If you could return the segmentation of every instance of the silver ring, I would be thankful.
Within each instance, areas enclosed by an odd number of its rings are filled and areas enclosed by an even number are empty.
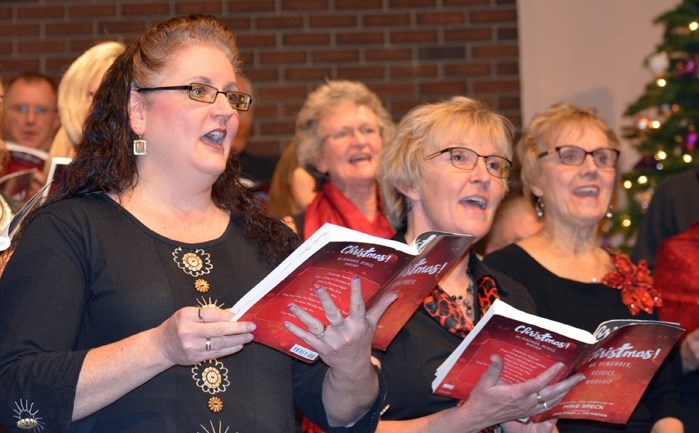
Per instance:
[[[543,405],[546,407],[546,402],[542,397],[539,392],[536,392],[536,399],[538,404]]]
[[[211,339],[207,337],[205,341],[205,349],[206,351],[210,351],[211,350],[211,346],[212,344]]]
[[[543,405],[545,409],[545,410],[549,410],[549,409],[548,405],[546,401],[545,402],[544,400]]]
[[[319,333],[315,335],[317,337],[315,338],[321,339],[323,338],[327,330],[327,326],[324,326],[323,330]]]
[[[202,309],[200,306],[198,309],[198,316],[199,320],[203,322],[203,318]]]

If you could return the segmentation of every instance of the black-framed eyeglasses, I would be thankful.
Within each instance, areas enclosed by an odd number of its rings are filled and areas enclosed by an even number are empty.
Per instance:
[[[557,153],[560,164],[571,166],[578,166],[582,165],[587,155],[591,155],[594,162],[599,168],[615,168],[620,154],[620,150],[609,148],[599,148],[592,151],[587,151],[577,146],[571,145],[559,146],[541,153],[537,156],[540,158],[552,153]]]
[[[196,101],[213,104],[219,94],[224,94],[233,109],[240,111],[248,111],[252,103],[252,99],[251,95],[233,90],[223,91],[209,85],[198,83],[192,83],[188,85],[156,87],[148,88],[138,88],[137,92],[147,92],[169,90],[187,90],[189,98]]]
[[[426,156],[426,159],[432,159],[449,152],[450,162],[455,168],[469,171],[474,169],[478,162],[479,158],[483,158],[485,162],[488,173],[495,177],[502,178],[507,178],[513,163],[507,158],[497,155],[481,155],[470,149],[462,147],[449,147]]]

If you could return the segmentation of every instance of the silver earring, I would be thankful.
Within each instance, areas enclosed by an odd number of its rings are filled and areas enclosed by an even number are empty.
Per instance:
[[[610,204],[606,213],[605,216],[608,219],[612,219],[613,215],[613,206],[614,205]]]
[[[534,206],[536,215],[539,219],[543,218],[544,214],[544,204],[541,198],[542,197],[537,197]]]
[[[133,154],[137,156],[142,156],[147,154],[147,141],[139,137],[138,139],[133,140]]]

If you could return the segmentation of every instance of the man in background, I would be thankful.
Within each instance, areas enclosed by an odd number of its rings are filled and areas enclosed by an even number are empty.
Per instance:
[[[243,75],[237,76],[238,91],[249,94],[253,97],[253,103],[248,111],[239,112],[239,127],[232,145],[232,150],[237,153],[241,164],[241,175],[240,180],[247,186],[259,193],[261,199],[265,202],[270,182],[273,175],[276,164],[276,160],[269,158],[252,154],[247,151],[248,144],[248,140],[253,130],[253,126],[255,103],[255,97],[251,82]]]
[[[39,73],[31,73],[20,74],[9,82],[5,94],[5,110],[3,130],[3,135],[8,144],[12,143],[47,152],[60,125],[60,120],[57,108],[57,91],[56,86],[50,78]]]

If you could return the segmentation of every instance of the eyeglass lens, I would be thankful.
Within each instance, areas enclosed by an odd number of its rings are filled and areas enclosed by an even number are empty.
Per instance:
[[[556,149],[561,163],[567,165],[582,165],[586,156],[591,155],[596,165],[600,167],[615,167],[619,154],[618,150],[609,148],[602,148],[591,151],[588,151],[576,146],[569,145],[558,147]]]
[[[484,158],[487,170],[491,175],[503,178],[508,176],[510,166],[510,162],[505,158],[495,155],[488,155],[486,156],[480,155],[471,149],[455,147],[456,148],[449,148],[450,160],[454,167],[465,170],[471,170],[476,167],[479,158]]]
[[[235,109],[241,111],[247,111],[252,103],[252,98],[248,95],[241,92],[233,91],[219,91],[216,87],[198,83],[191,83],[189,91],[189,97],[194,100],[202,102],[214,103],[219,93],[224,94],[231,106]]]

